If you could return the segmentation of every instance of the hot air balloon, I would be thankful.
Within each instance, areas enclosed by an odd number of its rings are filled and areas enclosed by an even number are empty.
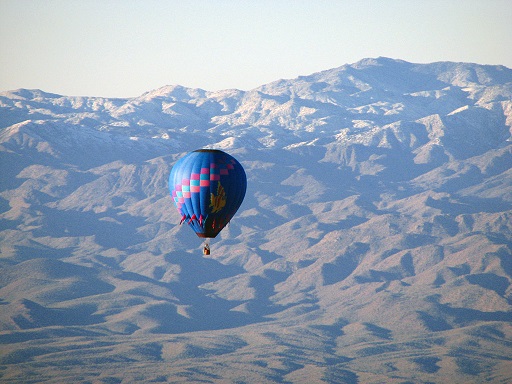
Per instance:
[[[242,166],[234,157],[220,150],[200,149],[187,154],[178,160],[172,169],[169,178],[169,189],[177,209],[181,216],[181,223],[187,223],[200,238],[215,238],[218,234],[230,221],[240,206],[245,195],[247,184],[245,172]],[[208,242],[206,242],[204,253],[209,254]]]

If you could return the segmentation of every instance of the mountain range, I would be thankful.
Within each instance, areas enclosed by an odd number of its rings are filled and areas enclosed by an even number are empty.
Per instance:
[[[511,383],[512,374],[512,69],[500,66],[447,62],[420,64],[379,57],[288,80],[279,80],[249,91],[233,90],[209,91],[169,85],[134,98],[116,99],[57,95],[38,90],[19,89],[0,93],[0,383],[130,383],[134,382],[211,383]],[[177,159],[198,148],[217,148],[232,154],[244,167],[249,181],[245,201],[231,222],[211,244],[211,256],[201,254],[201,241],[178,215],[168,191],[168,174]]]

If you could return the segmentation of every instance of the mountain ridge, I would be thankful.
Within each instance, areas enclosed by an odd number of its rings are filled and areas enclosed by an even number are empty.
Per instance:
[[[0,91],[0,382],[56,382],[69,381],[125,382],[380,383],[483,382],[509,383],[511,379],[512,301],[512,70],[504,67],[445,62],[418,64],[387,58],[372,58],[294,79],[277,80],[248,91],[231,89],[212,92],[175,85],[162,87],[133,98],[68,97],[35,90]],[[199,238],[181,221],[168,195],[167,177],[175,161],[197,147],[227,150],[243,164],[248,177],[247,195],[237,215],[213,242],[211,257],[202,257]]]

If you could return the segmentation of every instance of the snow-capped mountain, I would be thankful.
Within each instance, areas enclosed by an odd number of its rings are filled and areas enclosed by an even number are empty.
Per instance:
[[[0,381],[25,382],[246,382],[327,383],[482,382],[507,383],[511,381],[512,296],[512,70],[506,67],[450,62],[416,64],[385,58],[369,59],[295,79],[280,80],[249,91],[229,90],[214,92],[169,85],[130,99],[71,97],[24,89],[0,93]],[[199,239],[181,221],[167,192],[167,177],[174,162],[187,152],[202,147],[223,149],[237,158],[247,171],[248,183],[247,197],[230,225],[213,241],[211,257],[202,257]]]

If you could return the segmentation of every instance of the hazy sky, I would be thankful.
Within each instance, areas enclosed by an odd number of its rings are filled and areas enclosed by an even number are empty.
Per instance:
[[[358,61],[363,58],[383,56],[421,63],[437,61],[464,61],[485,64],[502,64],[512,69],[512,0],[500,0],[237,0],[117,0],[0,0],[0,91],[22,88],[39,89],[60,94],[117,97],[131,97],[168,84],[175,84],[212,90],[235,88],[247,90],[281,78],[292,78]]]

